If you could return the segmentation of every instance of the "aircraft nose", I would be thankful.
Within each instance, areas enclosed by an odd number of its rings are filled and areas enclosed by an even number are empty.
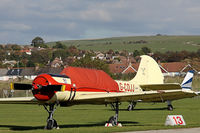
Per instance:
[[[34,79],[34,80],[32,84],[33,86],[33,91],[32,91],[34,96],[35,96],[36,99],[43,101],[47,101],[51,99],[55,93],[55,91],[50,89],[49,90],[46,88],[44,87],[49,85],[49,81],[47,80],[51,79],[51,76],[47,74],[42,74],[38,76]]]

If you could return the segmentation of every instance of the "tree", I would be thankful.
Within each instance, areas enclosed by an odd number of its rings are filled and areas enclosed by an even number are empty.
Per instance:
[[[29,60],[26,65],[28,67],[35,67],[35,63],[34,65],[33,61]]]
[[[52,52],[50,50],[44,49],[46,50],[34,51],[33,51],[31,56],[30,59],[35,63],[37,63],[45,65],[48,63],[48,60],[49,62],[52,57]]]
[[[140,55],[140,52],[138,50],[134,50],[133,55],[135,57]]]
[[[54,60],[57,56],[59,58],[60,56],[63,60],[64,59],[70,55],[69,51],[66,49],[59,49],[55,51],[53,51],[52,56],[52,60]]]
[[[46,48],[49,47],[45,44],[43,43],[45,43],[43,39],[40,37],[35,37],[32,41],[31,46],[38,47]]]
[[[6,44],[8,45],[5,45],[4,49],[7,50],[12,50],[11,46],[12,48],[12,45],[10,44]]]
[[[151,49],[147,47],[142,47],[141,49],[144,54],[146,54],[151,53]]]
[[[18,62],[13,66],[16,67],[25,67],[25,65],[21,62],[20,61]]]
[[[62,44],[62,43],[58,41],[58,43],[57,41],[55,46],[53,46],[53,48],[62,49],[66,49],[66,46]]]
[[[79,55],[79,49],[76,48],[76,46],[70,46],[69,49],[69,53],[74,56],[77,55]]]
[[[21,47],[19,45],[15,44],[10,47],[14,50],[19,50],[17,51],[21,50]]]
[[[0,50],[0,61],[1,61],[5,60],[7,56],[7,52],[4,50]]]
[[[114,51],[112,49],[108,49],[110,50],[106,53],[111,54],[113,55]]]
[[[109,69],[108,64],[107,64],[103,61],[98,59],[94,59],[94,60],[90,57],[92,56],[86,55],[85,57],[80,59],[81,60],[77,60],[71,64],[71,66],[82,67],[89,68],[93,68],[97,69],[102,70],[107,73],[110,74],[110,73]]]
[[[3,50],[4,49],[3,45],[0,45],[0,50]]]

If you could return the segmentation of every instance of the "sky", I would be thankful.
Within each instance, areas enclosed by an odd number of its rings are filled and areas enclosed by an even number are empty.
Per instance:
[[[33,38],[39,36],[43,38],[45,42],[67,40],[91,39],[112,37],[125,36],[131,36],[154,35],[158,34],[171,35],[200,35],[200,0],[0,0],[0,44],[6,44],[10,43],[21,44],[30,44]]]

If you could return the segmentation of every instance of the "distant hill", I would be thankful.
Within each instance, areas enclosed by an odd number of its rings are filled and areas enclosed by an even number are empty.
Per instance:
[[[110,49],[117,51],[128,50],[126,51],[132,52],[135,50],[139,50],[143,47],[150,47],[153,52],[157,51],[161,52],[172,51],[180,51],[184,50],[189,51],[197,51],[200,47],[200,36],[165,36],[159,35],[157,36],[139,36],[121,37],[117,37],[98,39],[94,39],[76,40],[72,40],[60,41],[61,43],[66,45],[67,46],[73,45],[80,49],[85,50],[103,51],[107,51]],[[56,42],[48,42],[47,45],[51,46],[55,45]]]

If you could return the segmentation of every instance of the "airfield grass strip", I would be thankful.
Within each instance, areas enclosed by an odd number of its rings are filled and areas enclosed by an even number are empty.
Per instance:
[[[46,124],[46,120],[48,115],[42,106],[34,105],[28,105],[4,104],[0,105],[0,132],[10,133],[11,132],[39,132],[37,133],[44,132],[81,132],[95,132],[104,133],[126,131],[146,130],[161,129],[181,128],[200,127],[200,98],[190,98],[186,99],[180,100],[173,102],[174,111],[167,111],[165,103],[159,103],[155,104],[149,103],[138,103],[134,111],[126,111],[128,103],[123,103],[120,107],[119,118],[119,122],[121,122],[124,127],[113,127],[105,128],[104,125],[110,116],[114,115],[114,113],[109,106],[106,107],[102,105],[78,105],[70,107],[58,107],[56,111],[54,116],[60,126],[59,130],[48,131],[43,129]],[[183,115],[184,118],[187,125],[185,126],[164,126],[165,120],[168,115]]]

